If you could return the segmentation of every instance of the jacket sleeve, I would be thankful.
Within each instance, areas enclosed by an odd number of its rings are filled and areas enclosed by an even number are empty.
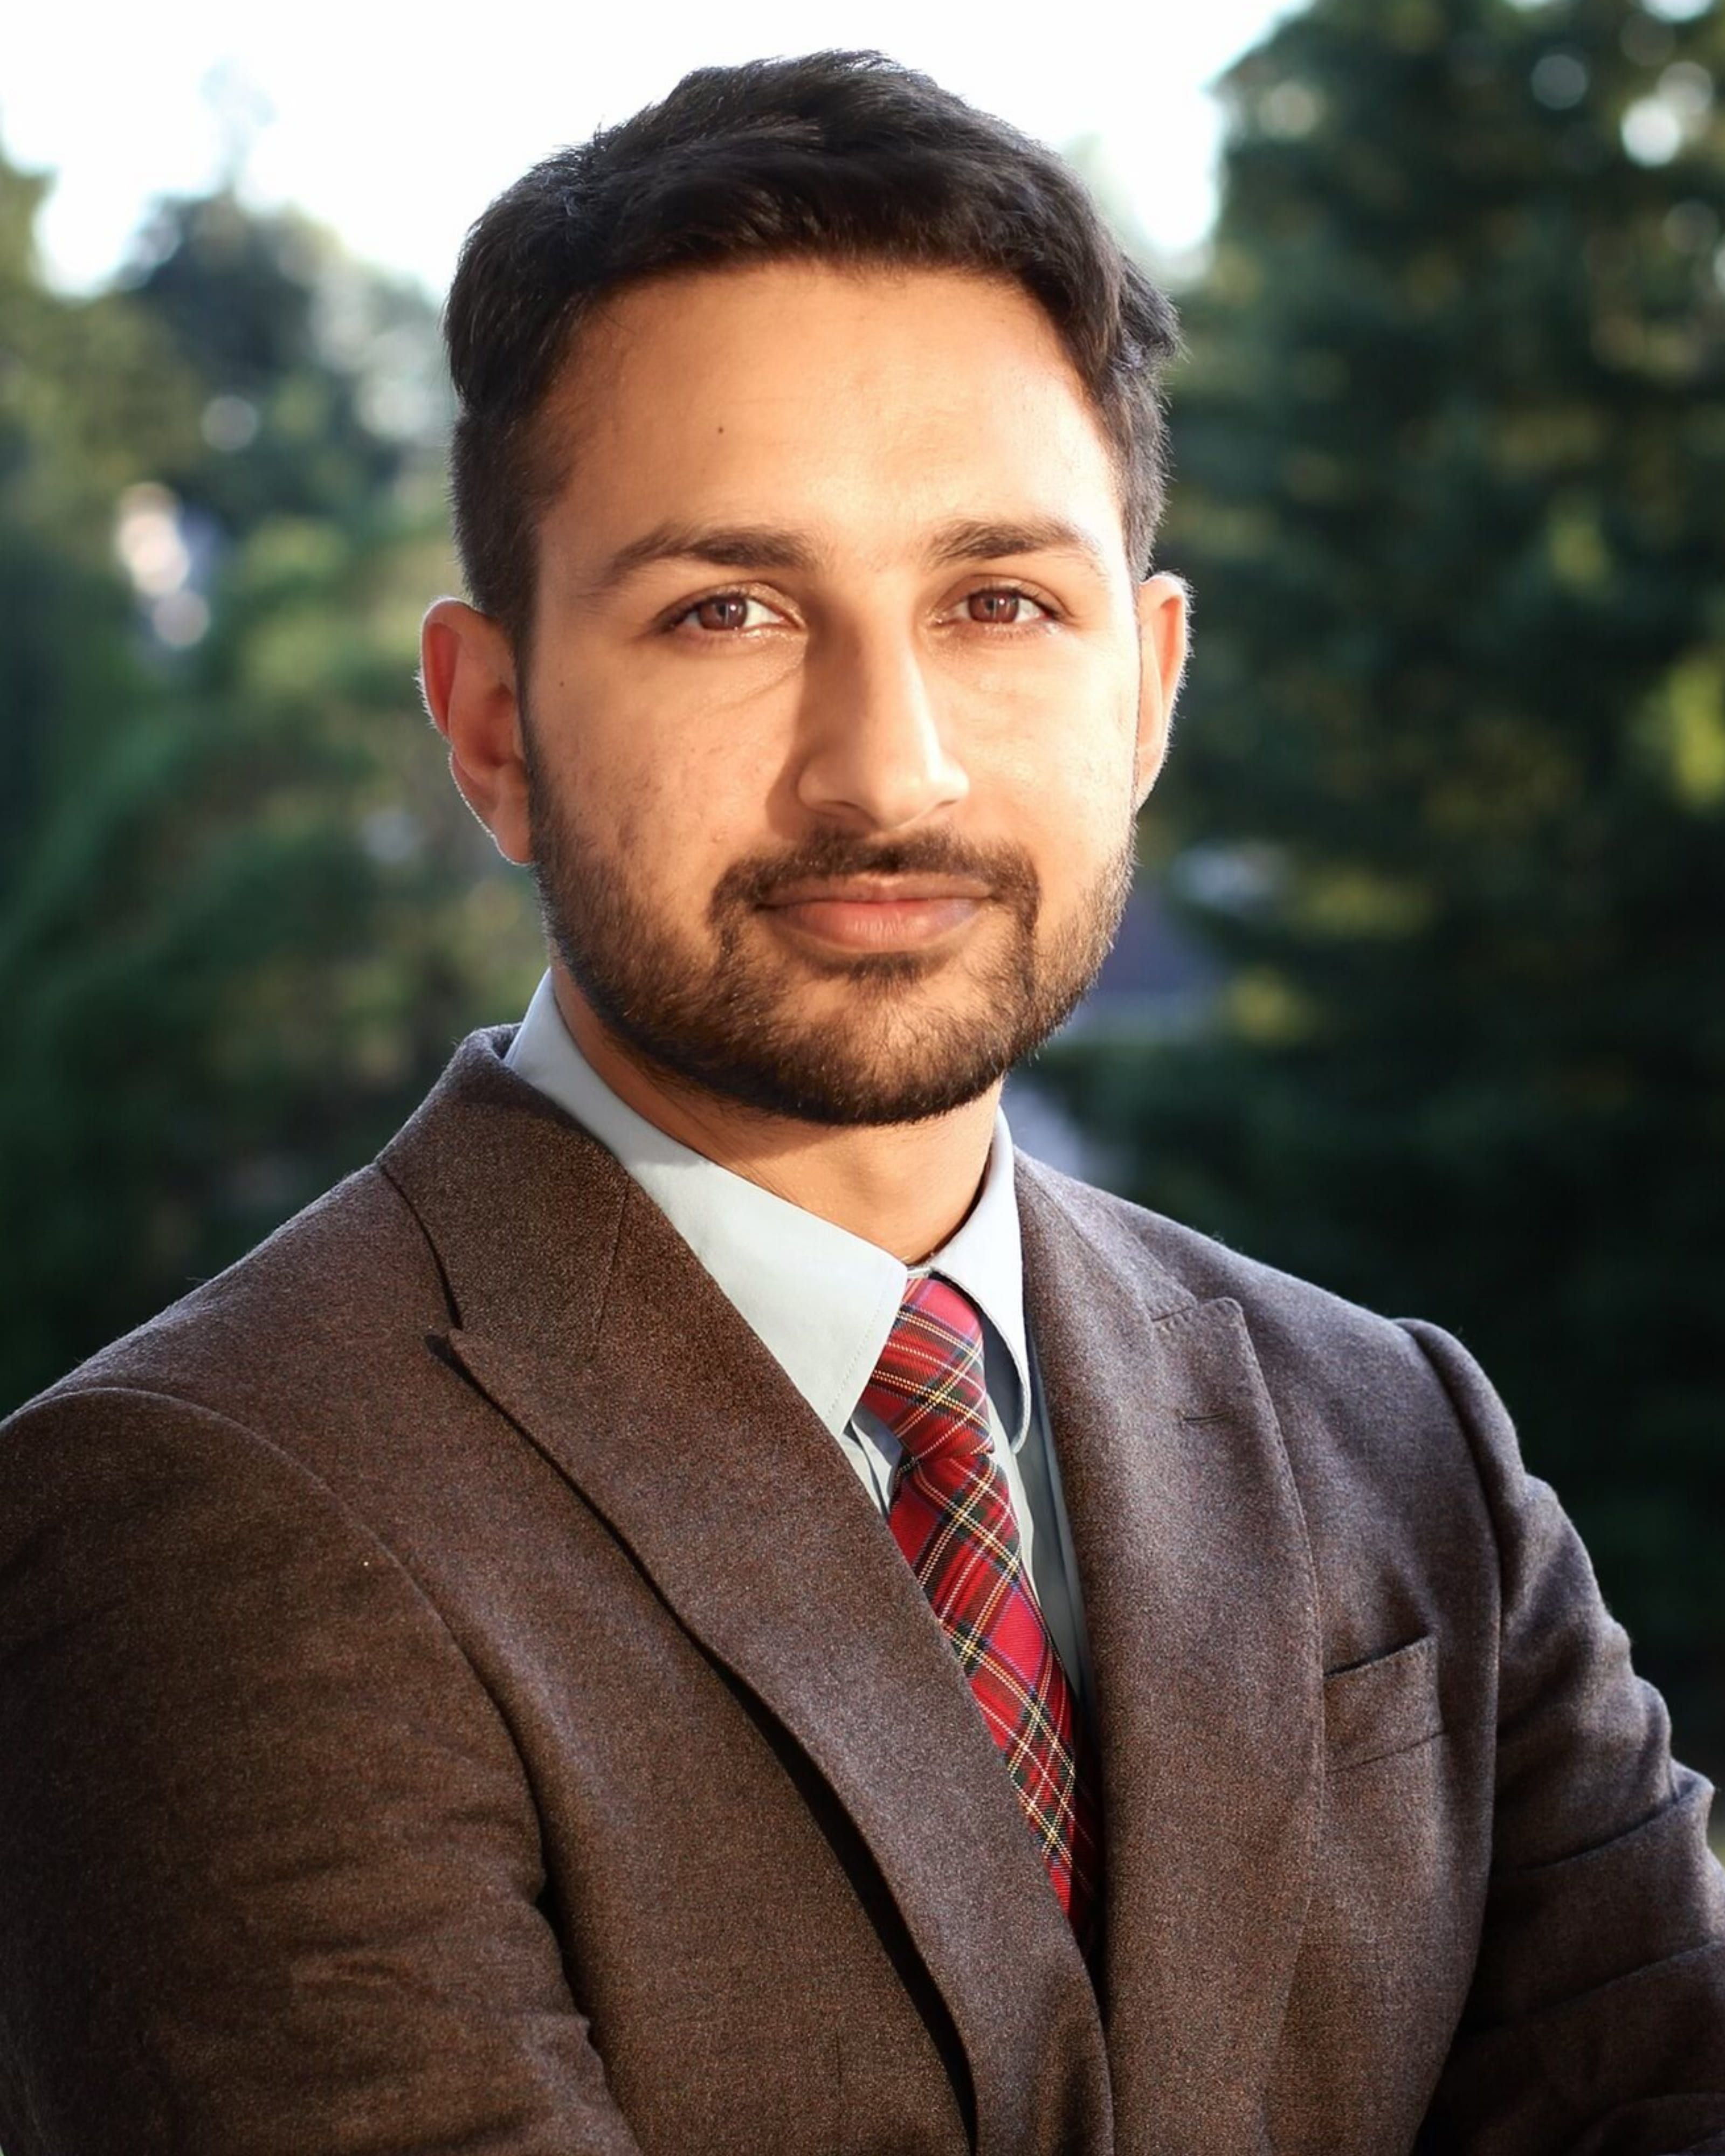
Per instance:
[[[459,2149],[485,2156],[638,2156],[571,1993],[554,1934],[536,1902],[543,1885],[535,1806],[503,1717],[411,1578],[322,1484],[254,1435],[184,1401],[93,1388],[48,1397],[0,1431],[0,2148],[14,2156],[394,2156]]]
[[[1603,1605],[1584,1548],[1548,1487],[1524,1471],[1507,1413],[1470,1357],[1436,1327],[1409,1326],[1444,1383],[1473,1449],[1499,1545],[1501,1595],[1493,1860],[1475,1982],[1420,2148],[1478,2156],[1671,2156],[1679,2151],[1725,2151],[1725,1880],[1707,1844],[1709,1784],[1671,1759],[1664,1704],[1631,1671],[1627,1639]]]

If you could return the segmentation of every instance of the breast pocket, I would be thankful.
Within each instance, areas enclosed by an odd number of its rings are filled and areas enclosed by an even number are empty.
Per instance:
[[[1383,1654],[1327,1673],[1322,1681],[1327,1762],[1332,1772],[1358,1766],[1414,1748],[1442,1732],[1438,1686],[1438,1652],[1436,1637],[1428,1635]]]

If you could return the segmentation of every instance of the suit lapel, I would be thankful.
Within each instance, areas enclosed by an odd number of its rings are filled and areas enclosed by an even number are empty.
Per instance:
[[[755,1696],[807,1754],[865,1840],[917,1951],[946,2001],[971,2065],[979,2151],[1044,2147],[1100,2155],[1111,2144],[1107,2074],[1094,1991],[1019,1810],[1016,1797],[946,1641],[886,1528],[831,1438],[667,1221],[605,1152],[499,1063],[496,1041],[476,1037],[381,1163],[406,1194],[439,1251],[458,1316],[444,1348],[607,1521],[689,1634]]]
[[[1103,2001],[1122,2156],[1181,2156],[1266,2148],[1261,2098],[1297,1951],[1314,1863],[1321,1783],[1321,1664],[1312,1563],[1300,1508],[1272,1409],[1237,1304],[1195,1302],[1103,1205],[1086,1205],[1082,1226],[1055,1178],[1021,1158],[1019,1179],[1028,1306],[1066,1501],[1095,1672],[1106,1835]]]

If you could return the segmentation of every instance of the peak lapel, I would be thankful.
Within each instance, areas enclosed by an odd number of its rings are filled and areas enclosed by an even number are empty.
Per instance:
[[[1022,1161],[1019,1179],[1029,1313],[1065,1492],[1091,1650],[1106,1818],[1103,1996],[1120,2156],[1203,2156],[1267,2149],[1261,2103],[1310,1893],[1321,1792],[1321,1661],[1310,1552],[1291,1471],[1239,1305],[1196,1302],[1111,1216],[1097,1210],[1092,1240],[1051,1179]]]
[[[927,1604],[839,1448],[680,1238],[611,1156],[498,1063],[494,1045],[469,1043],[429,1108],[384,1158],[437,1245],[460,1319],[447,1344],[474,1381],[582,1493],[648,1573],[680,1624],[762,1703],[813,1763],[864,1839],[966,2047],[976,2099],[978,2149],[1101,2156],[1110,2145],[1107,2076],[1094,1992],[991,1739]]]

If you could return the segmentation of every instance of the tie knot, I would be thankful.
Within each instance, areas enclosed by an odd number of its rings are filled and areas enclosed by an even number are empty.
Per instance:
[[[912,1462],[979,1453],[987,1449],[988,1432],[982,1330],[979,1317],[968,1297],[932,1274],[910,1281],[894,1326],[862,1397],[862,1403],[887,1426]]]

